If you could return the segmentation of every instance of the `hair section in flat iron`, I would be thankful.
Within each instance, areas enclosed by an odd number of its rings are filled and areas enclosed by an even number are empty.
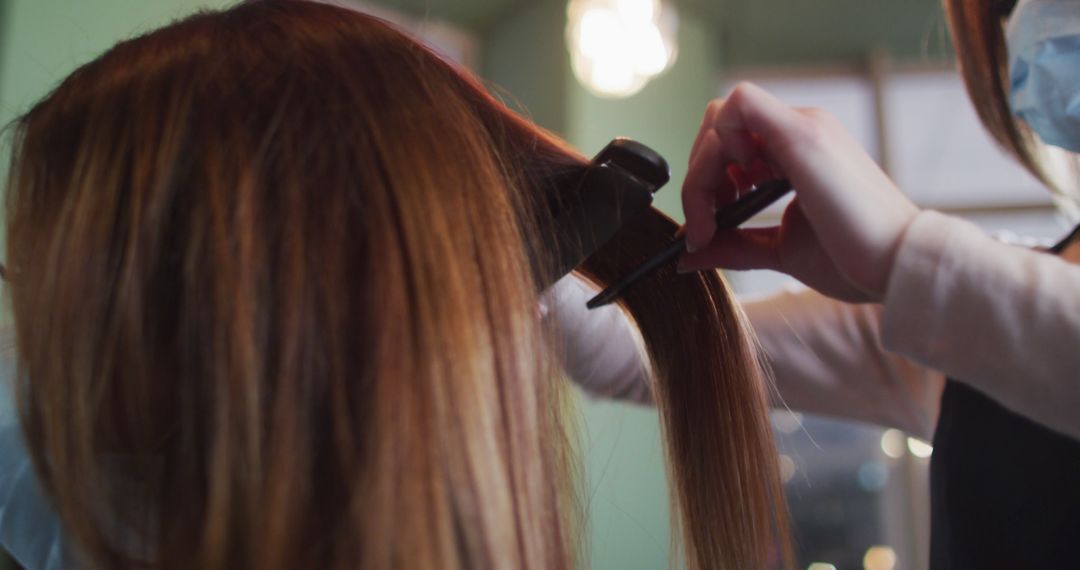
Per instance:
[[[654,193],[670,179],[670,172],[666,161],[657,153],[643,144],[624,138],[617,138],[607,145],[584,170],[558,173],[552,181],[553,191],[547,205],[552,215],[546,226],[541,228],[541,235],[552,237],[534,247],[543,247],[549,251],[529,252],[537,275],[542,275],[539,285],[541,289],[545,289],[577,267],[615,235],[621,227],[640,216],[650,208]],[[556,266],[545,272],[536,266],[539,259],[555,258]]]

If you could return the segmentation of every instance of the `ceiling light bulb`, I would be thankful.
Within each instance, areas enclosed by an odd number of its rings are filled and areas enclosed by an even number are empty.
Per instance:
[[[651,80],[671,67],[676,57],[675,35],[677,27],[677,18],[672,7],[657,0],[570,0],[567,8],[568,20],[566,37],[571,54],[572,67],[577,78],[588,90],[601,97],[627,97],[637,92]]]
[[[629,20],[644,22],[654,21],[660,10],[659,0],[616,0],[615,5],[618,12],[625,18]]]

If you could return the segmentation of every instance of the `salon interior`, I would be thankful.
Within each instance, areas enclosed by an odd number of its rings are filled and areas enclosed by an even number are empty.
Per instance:
[[[1055,238],[1061,232],[1049,194],[1020,167],[1004,159],[978,122],[955,68],[942,5],[935,0],[335,0],[391,21],[428,43],[443,56],[479,74],[499,98],[590,155],[618,135],[642,141],[668,159],[672,180],[656,194],[655,203],[673,218],[682,219],[679,191],[705,104],[728,93],[740,81],[753,81],[791,105],[820,107],[832,113],[918,205],[964,217],[990,232],[1009,231],[1035,240]],[[811,570],[893,570],[926,568],[929,545],[928,463],[934,451],[930,444],[890,428],[780,410],[772,412],[782,478],[794,528],[797,568]],[[660,427],[655,409],[580,396],[589,567],[598,570],[655,569],[669,567],[670,519]],[[223,0],[0,0],[0,123],[7,123],[78,65],[118,41],[202,8],[230,5]],[[794,285],[790,278],[767,270],[727,273],[739,297],[763,295]],[[778,221],[783,202],[766,209],[752,223],[766,225]],[[0,570],[15,570],[16,564],[0,556]]]

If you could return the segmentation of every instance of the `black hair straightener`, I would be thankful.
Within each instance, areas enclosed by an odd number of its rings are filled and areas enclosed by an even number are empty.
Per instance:
[[[657,153],[643,144],[623,137],[610,142],[594,159],[583,177],[567,177],[558,183],[561,187],[559,202],[553,207],[558,265],[553,273],[556,279],[568,274],[613,237],[621,227],[649,210],[654,193],[670,180],[668,163]],[[792,190],[788,180],[775,180],[760,185],[734,202],[716,211],[715,218],[718,230],[736,228]],[[674,261],[685,249],[685,238],[680,238],[590,300],[587,305],[591,309],[614,302],[630,286],[661,267]]]

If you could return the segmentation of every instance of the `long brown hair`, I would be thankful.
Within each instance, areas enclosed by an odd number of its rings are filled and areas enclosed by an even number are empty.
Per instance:
[[[1051,154],[1065,152],[1049,148],[1040,141],[1026,124],[1012,113],[1009,102],[1009,80],[1008,53],[1004,30],[1009,14],[1016,4],[1015,0],[943,0],[952,39],[967,92],[983,125],[1000,146],[1011,155],[1028,171],[1066,202],[1059,202],[1073,212],[1080,212],[1080,196],[1078,192],[1076,158],[1067,156],[1065,161],[1052,162]]]
[[[384,23],[349,10],[307,2],[269,0],[198,15],[119,45],[73,74],[17,123],[7,207],[9,275],[20,367],[18,403],[35,467],[86,563],[100,567],[209,568],[569,568],[580,563],[573,455],[563,390],[538,313],[536,284],[548,263],[528,259],[526,251],[542,251],[547,180],[587,166],[582,156],[497,103],[475,80]],[[677,506],[691,568],[759,568],[786,539],[784,514],[761,377],[736,305],[717,273],[678,277],[669,273],[637,288],[625,301],[643,331],[654,364]],[[654,212],[589,261],[585,271],[602,283],[674,235],[675,225]]]

